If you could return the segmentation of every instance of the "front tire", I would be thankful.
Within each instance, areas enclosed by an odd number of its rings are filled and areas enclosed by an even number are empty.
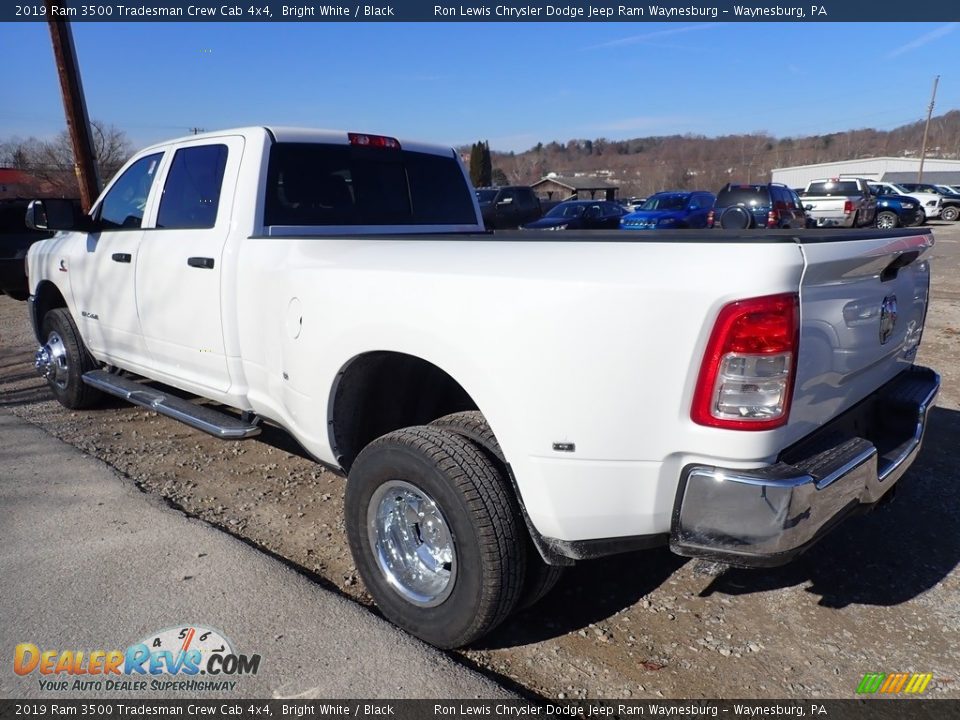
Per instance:
[[[877,213],[876,226],[881,229],[892,229],[899,226],[899,218],[895,212],[887,210]]]
[[[91,407],[98,403],[103,396],[101,392],[83,382],[82,375],[99,367],[85,346],[68,310],[64,308],[58,308],[48,312],[44,317],[41,324],[41,336],[44,340],[44,344],[38,352],[37,366],[39,370],[46,370],[44,375],[53,394],[60,403],[70,409],[82,409]],[[47,362],[41,368],[42,356]]]
[[[947,206],[942,209],[940,217],[943,221],[954,222],[960,217],[960,209],[956,206]]]
[[[510,496],[496,467],[482,452],[461,436],[436,427],[413,427],[391,432],[371,442],[358,456],[349,473],[345,501],[346,528],[353,557],[363,582],[383,614],[402,629],[441,649],[465,646],[494,629],[514,609],[523,587],[526,564],[523,530]]]

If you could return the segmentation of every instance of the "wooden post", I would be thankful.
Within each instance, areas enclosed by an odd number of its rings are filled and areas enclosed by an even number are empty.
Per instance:
[[[61,89],[67,124],[73,148],[74,158],[74,168],[79,185],[81,204],[84,212],[88,211],[99,194],[100,187],[90,125],[70,26],[66,16],[65,3],[61,0],[45,0],[49,27]]]
[[[922,183],[924,165],[927,146],[928,132],[932,114],[935,104],[935,100],[938,83],[940,75],[937,75],[934,80],[931,100],[928,107],[928,112],[924,130],[920,160],[917,179],[917,183]]]

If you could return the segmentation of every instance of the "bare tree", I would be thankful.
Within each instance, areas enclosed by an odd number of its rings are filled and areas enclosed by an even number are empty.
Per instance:
[[[78,191],[72,146],[68,132],[64,130],[51,140],[45,141],[31,137],[25,140],[15,139],[0,143],[0,163],[26,171],[48,188],[50,192],[64,196],[75,196]],[[132,154],[132,146],[124,131],[95,119],[91,127],[99,175],[102,182],[108,181]]]

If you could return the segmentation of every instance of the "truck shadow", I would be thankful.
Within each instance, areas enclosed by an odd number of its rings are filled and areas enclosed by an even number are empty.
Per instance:
[[[908,601],[932,588],[949,575],[960,562],[960,466],[956,463],[955,449],[960,436],[960,412],[936,407],[932,412],[923,448],[915,463],[899,482],[894,500],[865,515],[849,518],[813,548],[793,562],[780,568],[761,570],[728,569],[722,572],[701,592],[701,597],[717,593],[740,595],[807,584],[806,592],[820,596],[818,604],[825,607],[842,608],[852,604],[891,606]]]
[[[714,576],[700,593],[701,598],[718,594],[735,596],[805,585],[805,592],[819,597],[818,605],[838,609],[853,604],[892,606],[907,602],[936,586],[960,564],[960,466],[956,462],[954,449],[960,439],[960,411],[936,408],[931,413],[926,439],[918,459],[898,485],[896,499],[867,514],[850,518],[800,558],[781,568],[748,570],[697,561],[691,572],[696,576]],[[515,614],[475,647],[479,649],[500,649],[535,643],[590,627],[637,603],[660,586],[689,561],[663,548],[585,562],[568,569],[555,590],[536,606]]]
[[[531,644],[587,628],[591,623],[598,623],[635,604],[670,578],[688,560],[670,553],[665,547],[652,550],[628,553],[580,563],[568,569],[551,593],[536,605],[514,614],[491,634],[476,644],[475,649],[499,649]]]

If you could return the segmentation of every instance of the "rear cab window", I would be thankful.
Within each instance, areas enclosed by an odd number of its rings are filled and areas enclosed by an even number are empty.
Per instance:
[[[473,201],[474,195],[455,157],[415,151],[323,143],[295,143],[279,142],[271,147],[265,192],[264,223],[268,228],[281,226],[312,227],[358,226],[366,227],[432,225],[476,226],[478,222]]]
[[[718,194],[716,202],[716,207],[726,207],[739,205],[743,205],[747,207],[761,207],[770,205],[771,202],[768,190],[765,186],[734,186],[722,189]]]

